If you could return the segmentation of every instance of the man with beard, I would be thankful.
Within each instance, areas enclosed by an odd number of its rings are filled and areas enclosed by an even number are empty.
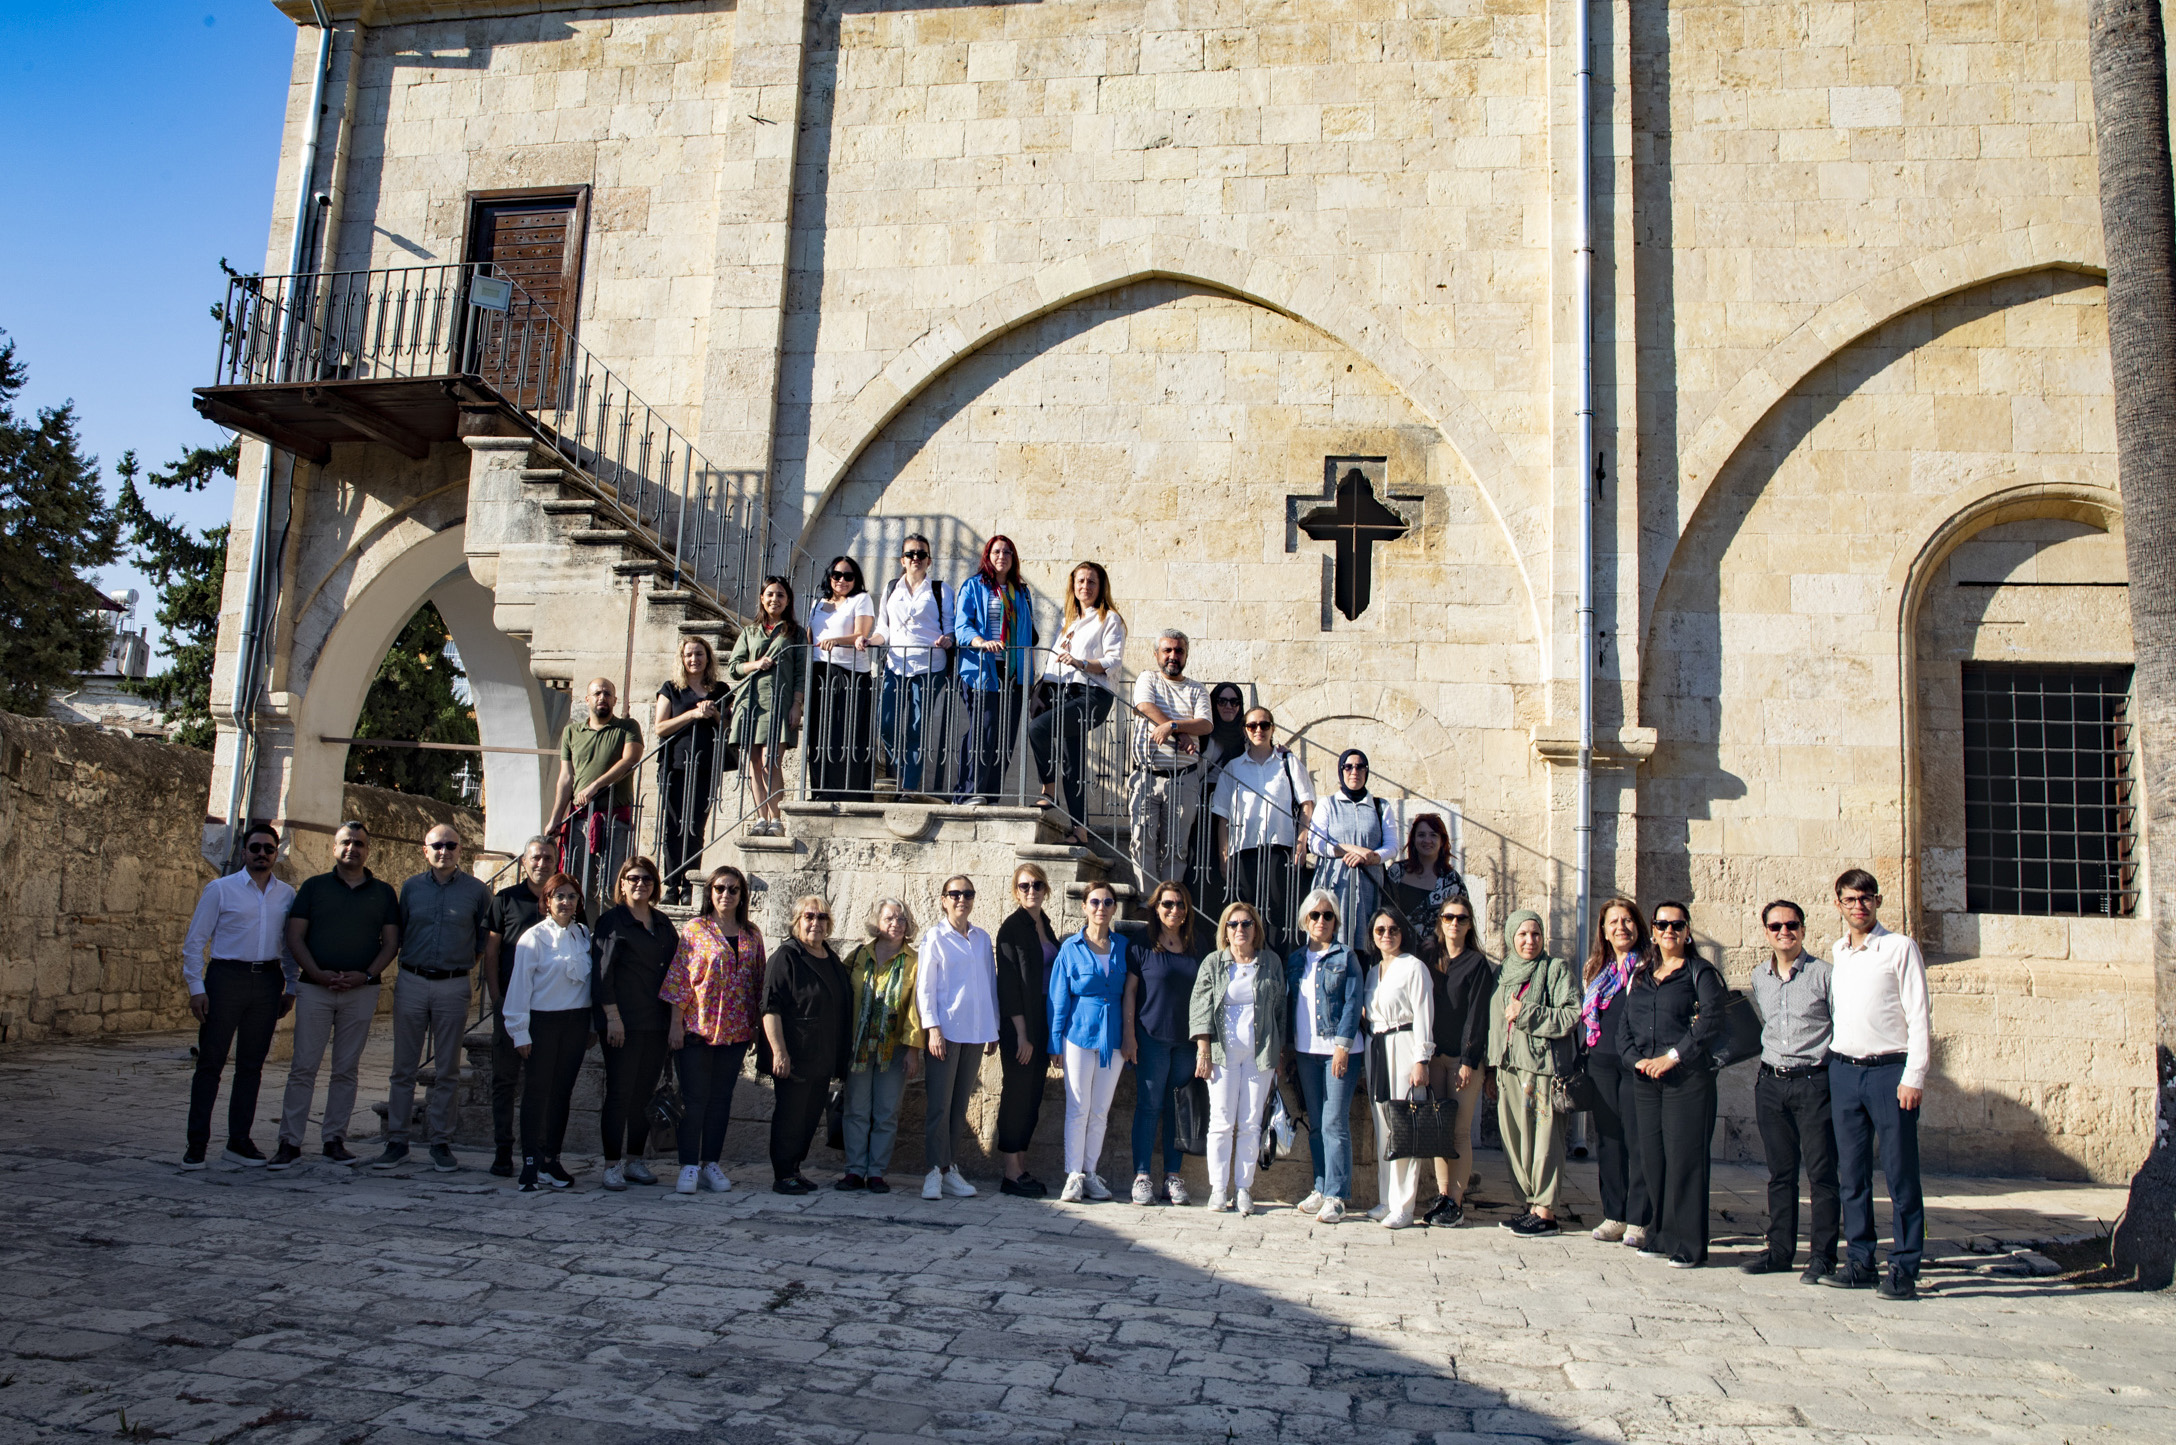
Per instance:
[[[1129,803],[1132,849],[1137,885],[1144,895],[1159,883],[1184,879],[1185,853],[1202,799],[1200,741],[1212,728],[1208,689],[1184,676],[1191,642],[1183,631],[1169,627],[1160,634],[1156,648],[1157,671],[1139,674],[1134,687],[1133,775]]]

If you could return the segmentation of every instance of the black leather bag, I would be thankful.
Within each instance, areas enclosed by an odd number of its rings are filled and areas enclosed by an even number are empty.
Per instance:
[[[1554,1108],[1559,1113],[1592,1112],[1601,1106],[1601,1091],[1588,1074],[1586,1058],[1583,1053],[1570,1072],[1553,1079],[1551,1083],[1551,1095]]]
[[[843,1127],[844,1113],[843,1086],[835,1083],[830,1089],[826,1106],[826,1144],[827,1148],[843,1150],[845,1146]]]
[[[1175,1090],[1174,1109],[1174,1125],[1177,1144],[1182,1153],[1203,1157],[1207,1151],[1209,1112],[1209,1097],[1207,1081],[1192,1077]]]
[[[684,1102],[671,1067],[669,1063],[647,1106],[647,1116],[653,1128],[663,1132],[676,1132],[684,1116]]]
[[[1730,990],[1726,993],[1722,1014],[1722,1029],[1708,1052],[1710,1067],[1718,1071],[1733,1064],[1758,1059],[1762,1048],[1762,1022],[1750,999],[1740,990]]]
[[[1430,1097],[1427,1090],[1415,1088],[1412,1093],[1420,1099],[1395,1100],[1383,1105],[1386,1129],[1384,1157],[1391,1159],[1420,1158],[1457,1159],[1461,1157],[1457,1148],[1458,1101],[1455,1097],[1440,1100]]]

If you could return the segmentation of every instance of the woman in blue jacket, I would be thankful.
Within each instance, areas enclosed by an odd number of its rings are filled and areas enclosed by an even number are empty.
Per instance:
[[[1288,1045],[1305,1107],[1314,1176],[1313,1190],[1297,1207],[1324,1223],[1339,1223],[1350,1195],[1352,1174],[1351,1107],[1363,1070],[1351,1057],[1359,1033],[1366,965],[1340,940],[1341,920],[1335,894],[1317,887],[1302,902],[1296,928],[1305,941],[1285,961]]]
[[[1008,536],[995,535],[984,545],[977,573],[958,589],[954,625],[961,693],[967,710],[966,753],[960,770],[962,802],[985,803],[996,801],[1017,735],[1028,679],[1028,650],[1038,642],[1030,594],[1020,576],[1018,550]]]
[[[1063,942],[1051,967],[1049,987],[1049,1052],[1062,1056],[1067,1104],[1064,1137],[1067,1177],[1060,1202],[1105,1201],[1113,1196],[1097,1172],[1108,1114],[1123,1067],[1122,1002],[1127,976],[1127,940],[1112,930],[1119,902],[1112,885],[1098,882],[1084,896],[1085,926]]]

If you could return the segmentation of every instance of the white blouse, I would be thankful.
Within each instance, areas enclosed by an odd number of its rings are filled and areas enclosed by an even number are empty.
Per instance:
[[[857,672],[866,673],[872,669],[871,654],[852,645],[858,619],[868,619],[873,626],[876,614],[874,603],[865,591],[843,601],[831,600],[818,601],[811,609],[809,628],[813,640],[818,649],[818,660]]]
[[[579,922],[564,928],[547,916],[524,932],[517,943],[512,970],[501,1012],[509,1036],[516,1045],[529,1045],[531,1013],[589,1008],[592,1002],[591,934]]]
[[[1118,613],[1099,609],[1084,612],[1064,628],[1054,650],[1099,663],[1105,670],[1100,676],[1067,664],[1054,664],[1047,674],[1062,683],[1090,683],[1116,693],[1127,629]]]
[[[1401,953],[1368,970],[1366,1014],[1369,1030],[1379,1032],[1411,1024],[1410,1035],[1396,1035],[1392,1038],[1410,1037],[1417,1048],[1417,1058],[1425,1060],[1434,1053],[1432,1025],[1433,985],[1428,969],[1416,956]]]
[[[990,934],[973,924],[964,935],[946,921],[927,928],[917,949],[916,1001],[923,1027],[940,1029],[947,1043],[975,1044],[995,1042],[999,1039],[994,948]]]

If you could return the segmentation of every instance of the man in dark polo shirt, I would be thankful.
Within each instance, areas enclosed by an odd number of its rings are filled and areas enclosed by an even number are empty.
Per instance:
[[[589,683],[581,715],[570,721],[563,733],[554,812],[546,833],[562,841],[561,867],[579,883],[586,898],[596,899],[611,891],[618,866],[629,854],[633,833],[634,782],[631,776],[642,756],[644,735],[633,718],[616,716],[616,690],[610,680],[599,676]]]
[[[484,954],[484,975],[493,1011],[493,1056],[492,1105],[496,1149],[491,1172],[500,1177],[512,1177],[517,1102],[523,1074],[524,1058],[507,1032],[500,1009],[512,969],[515,945],[526,931],[545,916],[542,895],[543,884],[556,870],[555,852],[548,837],[530,838],[520,856],[518,881],[496,892],[488,912]],[[579,921],[589,923],[587,903],[577,906]]]
[[[358,1086],[359,1067],[378,1002],[380,977],[395,957],[400,936],[398,899],[393,889],[366,868],[370,840],[364,823],[350,819],[334,833],[334,870],[305,880],[285,921],[287,947],[299,966],[292,1054],[277,1148],[267,1167],[283,1171],[301,1157],[319,1066],[329,1041],[332,1049],[332,1068],[320,1130],[324,1158],[333,1163],[352,1166],[359,1159],[344,1144]]]
[[[451,1147],[472,971],[483,950],[491,892],[482,880],[460,869],[461,836],[449,824],[438,824],[428,831],[423,847],[428,869],[407,879],[400,890],[401,936],[400,974],[395,990],[393,1063],[388,1082],[386,1146],[371,1167],[382,1170],[401,1168],[408,1159],[415,1084],[427,1039],[435,1060],[425,1113],[431,1167],[438,1172],[455,1172],[461,1167]]]

